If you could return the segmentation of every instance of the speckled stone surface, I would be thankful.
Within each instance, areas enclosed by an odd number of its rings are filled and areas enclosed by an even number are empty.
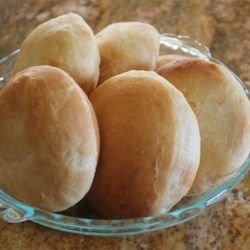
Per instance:
[[[78,0],[73,1],[67,0],[0,0],[0,58],[18,48],[26,35],[40,23],[64,13],[71,12],[79,13],[91,26],[96,32],[111,22],[126,20],[133,20],[146,21],[153,24],[162,32],[169,32],[187,35],[200,41],[210,47],[213,55],[224,62],[244,80],[250,87],[250,0],[244,0],[155,0],[151,1],[141,0],[121,0],[117,1],[107,0]],[[0,249],[32,249],[36,250],[53,249],[122,249],[160,249],[164,250],[201,249],[250,250],[250,174],[231,193],[225,200],[207,211],[197,218],[187,223],[170,229],[138,236],[114,238],[101,238],[81,236],[63,233],[42,227],[27,221],[20,224],[10,224],[0,221]]]

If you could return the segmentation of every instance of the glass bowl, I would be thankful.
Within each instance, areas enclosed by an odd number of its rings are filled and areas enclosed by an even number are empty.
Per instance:
[[[197,216],[210,207],[225,197],[230,191],[247,173],[250,168],[250,154],[243,165],[225,181],[225,178],[216,186],[204,193],[186,197],[169,212],[161,215],[134,219],[118,220],[112,220],[98,219],[89,213],[81,216],[74,214],[70,208],[68,212],[62,213],[54,213],[45,211],[28,205],[16,200],[1,189],[0,190],[0,219],[12,223],[17,223],[25,221],[32,221],[47,227],[63,231],[68,232],[86,235],[103,236],[116,236],[138,234],[171,227],[185,222]],[[170,34],[161,34],[161,54],[170,53],[186,55],[203,59],[221,64],[226,67],[220,62],[212,57],[208,48],[198,42],[187,37]],[[6,57],[0,60],[0,88],[4,86],[10,75],[18,50],[17,50]],[[250,93],[237,76],[232,72],[236,79],[244,88],[249,99]]]

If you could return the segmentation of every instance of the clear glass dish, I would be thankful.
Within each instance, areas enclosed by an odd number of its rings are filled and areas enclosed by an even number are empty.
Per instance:
[[[53,213],[32,207],[16,200],[7,194],[4,190],[0,189],[0,219],[12,223],[17,223],[29,220],[47,227],[67,232],[87,235],[104,236],[116,236],[138,234],[171,227],[185,222],[192,219],[225,197],[230,191],[247,173],[250,168],[250,154],[245,162],[238,171],[231,175],[228,180],[223,179],[222,183],[202,194],[186,197],[169,212],[156,217],[146,217],[134,219],[120,220],[110,220],[98,219],[89,213],[85,213],[85,215],[74,217],[74,213],[72,209],[65,213]],[[187,37],[170,34],[163,34],[161,37],[161,54],[170,53],[181,54],[201,58],[223,64],[212,57],[208,48],[198,42]],[[10,75],[18,50],[0,60],[0,88],[4,86]],[[235,74],[235,77],[244,88],[249,99],[250,95],[249,91]]]

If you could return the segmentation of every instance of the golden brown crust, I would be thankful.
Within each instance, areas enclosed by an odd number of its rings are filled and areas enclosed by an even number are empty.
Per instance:
[[[100,57],[93,32],[86,22],[77,14],[69,13],[69,14],[60,16],[52,19],[36,27],[27,37],[23,42],[20,48],[20,52],[17,58],[13,73],[14,74],[26,68],[37,65],[51,65],[62,69],[68,73],[82,88],[88,95],[96,86],[99,76],[99,71]]]
[[[90,95],[90,99],[96,112],[100,130],[101,144],[100,157],[95,178],[87,197],[88,203],[102,215],[109,218],[128,218],[159,214],[168,210],[182,198],[188,191],[194,179],[199,162],[200,146],[198,125],[194,114],[181,93],[168,82],[154,72],[138,71],[130,71],[111,78],[103,83]]]
[[[158,72],[158,69],[162,66],[168,63],[171,63],[178,62],[178,61],[187,59],[189,60],[193,58],[187,56],[175,54],[166,54],[168,55],[163,55],[158,57],[157,60],[157,65],[155,69],[156,72]]]
[[[156,65],[156,60],[159,54],[159,32],[151,25],[146,23],[134,22],[120,22],[109,25],[96,35],[97,43],[100,53],[101,58],[100,73],[99,84],[112,76],[131,70],[153,70]]]
[[[68,208],[81,200],[89,189],[93,179],[97,163],[99,151],[99,133],[96,118],[91,104],[85,94],[68,74],[57,68],[49,66],[36,66],[20,72],[14,76],[0,93],[0,183],[13,197],[37,207],[52,211],[60,211]]]
[[[185,95],[197,117],[201,133],[201,161],[197,175],[191,191],[194,193],[206,191],[210,187],[224,180],[238,169],[242,165],[250,150],[250,103],[242,87],[228,70],[224,67],[214,63],[198,59],[186,60],[187,59],[172,63],[166,64],[158,69],[158,73],[168,80],[173,84]]]

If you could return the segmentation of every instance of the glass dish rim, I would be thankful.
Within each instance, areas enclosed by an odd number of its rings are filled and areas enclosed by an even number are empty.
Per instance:
[[[233,187],[242,180],[250,168],[250,153],[243,165],[227,180],[205,193],[196,201],[192,205],[185,206],[158,216],[151,216],[133,219],[119,219],[113,220],[93,219],[72,217],[45,211],[41,209],[30,206],[14,199],[0,188],[0,219],[12,223],[16,223],[29,220],[44,226],[62,231],[85,235],[100,236],[123,236],[144,233],[174,226],[185,222],[192,219],[200,214],[205,210],[224,198]],[[249,99],[250,99],[249,91],[236,74],[221,62],[212,57],[208,48],[197,41],[185,36],[181,36],[174,34],[162,34],[160,40],[162,44],[171,49],[181,49],[184,53],[188,51],[188,54],[207,60],[221,64],[229,70],[243,87]],[[15,57],[20,50],[16,50],[0,60],[0,65],[4,64]]]

